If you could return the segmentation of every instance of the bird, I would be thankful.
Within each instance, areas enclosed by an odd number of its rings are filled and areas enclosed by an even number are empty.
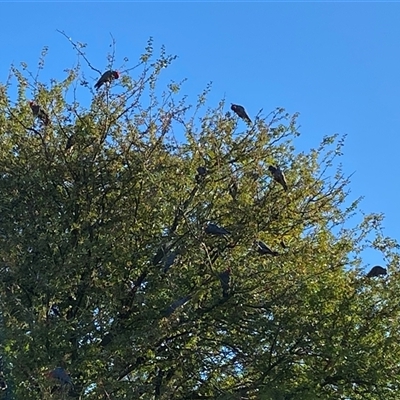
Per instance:
[[[202,182],[207,174],[208,171],[207,171],[206,167],[202,166],[199,166],[197,169],[197,173],[195,177],[196,183],[199,184]]]
[[[154,256],[152,262],[154,266],[156,266],[168,256],[168,254],[172,247],[173,243],[172,241],[168,241],[168,242],[161,245],[157,252]]]
[[[71,379],[67,372],[66,372],[64,368],[60,367],[57,367],[51,371],[47,374],[49,378],[52,378],[58,381],[62,386],[66,386],[67,385],[73,388],[73,384]]]
[[[222,293],[224,298],[228,297],[228,293],[230,286],[230,281],[231,269],[228,267],[227,269],[219,274],[219,277],[222,289]]]
[[[237,200],[238,188],[237,182],[236,181],[232,179],[228,188],[229,193],[231,196],[233,200]]]
[[[68,137],[65,148],[65,151],[67,151],[71,152],[76,141],[75,135],[73,133],[72,135]]]
[[[225,235],[230,234],[230,232],[224,228],[212,223],[208,223],[204,228],[204,232],[207,234],[218,235]]]
[[[276,181],[281,184],[285,191],[289,190],[286,182],[286,179],[284,174],[278,166],[277,167],[270,165],[268,168],[268,169],[271,173]]]
[[[118,71],[114,71],[110,70],[103,73],[103,74],[94,86],[97,91],[104,83],[109,83],[114,79],[118,79],[119,77],[119,73]]]
[[[178,308],[182,306],[189,301],[192,297],[193,296],[189,295],[183,297],[173,302],[167,309],[163,311],[163,315],[166,317],[168,317]]]
[[[370,278],[372,277],[376,277],[382,275],[382,276],[387,275],[387,269],[377,265],[378,266],[375,266],[370,270],[366,276],[366,277]]]
[[[177,252],[173,251],[166,256],[166,257],[163,268],[163,272],[166,273],[174,263],[176,258],[178,254]]]
[[[271,250],[265,243],[260,240],[256,241],[255,242],[258,253],[262,255],[267,255],[278,256],[279,254],[278,252],[274,251]]]
[[[198,174],[202,176],[206,175],[207,173],[207,171],[206,167],[202,166],[199,166],[197,169]]]
[[[252,123],[251,119],[250,118],[246,112],[243,106],[231,103],[231,110],[235,112],[239,117],[246,121],[250,123]]]
[[[29,104],[33,114],[36,119],[36,117],[38,118],[42,121],[45,126],[49,125],[50,121],[48,114],[44,111],[42,107],[41,107],[33,101],[30,101]]]

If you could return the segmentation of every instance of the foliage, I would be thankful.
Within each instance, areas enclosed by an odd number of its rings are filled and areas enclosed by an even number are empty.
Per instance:
[[[9,387],[4,396],[17,399],[83,398],[88,399],[399,399],[400,314],[397,243],[381,234],[381,215],[367,215],[359,225],[349,228],[348,219],[357,212],[359,201],[348,202],[348,180],[337,165],[344,141],[336,136],[324,137],[319,148],[296,155],[293,139],[298,136],[297,117],[279,108],[247,125],[225,109],[225,102],[204,111],[209,87],[201,94],[193,108],[188,105],[179,82],[170,82],[162,92],[158,85],[160,75],[174,60],[164,50],[155,58],[151,39],[135,69],[126,69],[121,79],[95,93],[85,78],[80,62],[87,60],[83,44],[73,44],[80,58],[63,81],[40,82],[26,64],[11,69],[10,80],[0,89],[0,187],[1,349],[5,362],[4,371]],[[361,271],[361,253],[368,245],[382,252],[389,266],[390,277],[366,279]],[[76,387],[68,391],[47,378],[46,373],[58,365],[69,371]],[[51,125],[44,127],[40,120],[34,120],[25,95],[29,89],[51,118]],[[268,172],[268,165],[279,165],[286,175],[289,189],[286,193]],[[230,230],[227,236],[206,235],[203,228],[208,221]],[[223,297],[219,275],[229,267],[231,271],[229,293]],[[280,255],[259,255],[253,241],[260,239]],[[83,91],[92,93],[91,105],[84,107],[77,99]],[[18,91],[15,103],[9,95],[15,79]],[[66,150],[66,142],[73,136],[74,146]],[[45,50],[39,63],[39,73],[44,67]],[[198,167],[206,167],[205,175],[198,175]],[[108,58],[111,68],[115,62],[113,53]]]

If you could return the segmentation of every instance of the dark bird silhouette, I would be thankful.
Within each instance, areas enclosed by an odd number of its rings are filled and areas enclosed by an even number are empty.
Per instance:
[[[65,151],[67,151],[71,152],[76,141],[75,135],[73,134],[70,136],[69,136],[66,144]]]
[[[207,171],[206,167],[202,166],[201,166],[197,168],[197,171],[199,175],[204,176],[207,174]]]
[[[231,103],[231,110],[235,112],[239,117],[246,121],[250,123],[252,123],[252,122],[250,118],[246,112],[243,106]]]
[[[38,118],[42,121],[45,126],[49,125],[50,121],[48,114],[44,111],[42,107],[41,107],[33,101],[30,101],[29,104],[33,114],[36,119],[36,117]]]
[[[103,84],[107,83],[111,83],[112,80],[120,78],[119,77],[119,73],[118,71],[114,71],[110,70],[103,73],[103,74],[94,86],[97,91]]]
[[[187,295],[173,302],[163,313],[163,314],[165,317],[169,317],[176,309],[182,306],[189,301],[192,297],[191,295]]]
[[[197,168],[197,173],[195,177],[196,183],[200,184],[204,179],[208,172],[206,168],[207,167],[201,166]]]
[[[207,234],[218,235],[225,235],[230,234],[230,232],[224,228],[212,223],[208,223],[204,228],[204,232]]]
[[[228,267],[227,269],[219,274],[219,277],[222,289],[222,293],[224,298],[228,297],[228,294],[230,286],[230,281],[231,269]]]
[[[163,268],[163,272],[166,273],[174,263],[177,256],[178,255],[177,252],[173,251],[169,253],[166,258],[165,261]]]
[[[271,165],[270,165],[268,169],[271,173],[272,174],[274,179],[280,184],[281,184],[285,191],[289,190],[288,189],[288,188],[284,174],[279,167],[275,167]]]
[[[109,345],[112,342],[113,338],[113,334],[109,333],[107,333],[103,338],[100,343],[100,346],[105,347]]]
[[[70,388],[73,388],[73,384],[71,379],[70,377],[65,370],[61,367],[57,367],[48,373],[48,377],[57,380],[61,385],[62,386],[70,386]]]
[[[278,256],[279,254],[278,252],[274,251],[273,251],[263,242],[259,240],[254,242],[257,248],[258,253],[262,255],[267,255]]]
[[[366,277],[370,278],[372,277],[383,276],[387,275],[387,269],[377,265],[378,266],[375,266],[370,270],[366,276]]]
[[[156,254],[154,256],[152,261],[154,266],[155,266],[162,261],[168,256],[168,254],[172,247],[173,243],[172,241],[168,241],[168,242],[164,244],[158,249]]]
[[[228,188],[230,194],[233,200],[237,200],[238,188],[237,182],[235,180],[231,180],[231,182]]]

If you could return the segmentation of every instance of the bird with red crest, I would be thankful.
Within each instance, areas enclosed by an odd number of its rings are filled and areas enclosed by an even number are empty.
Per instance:
[[[100,87],[104,84],[110,84],[114,79],[118,79],[119,77],[120,76],[118,71],[114,71],[110,70],[103,73],[103,74],[94,86],[96,90],[100,89]]]

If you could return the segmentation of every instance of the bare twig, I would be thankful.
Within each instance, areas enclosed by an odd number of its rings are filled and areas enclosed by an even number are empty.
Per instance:
[[[112,34],[110,33],[111,38],[112,40],[112,44],[109,46],[112,47],[112,51],[111,54],[109,54],[107,58],[108,58],[109,64],[109,69],[112,69],[113,65],[115,61],[115,48],[116,42]]]
[[[62,35],[71,43],[74,48],[78,53],[80,55],[83,57],[89,67],[93,70],[97,72],[101,75],[102,73],[101,71],[94,67],[93,66],[87,58],[85,54],[85,53],[82,52],[77,43],[73,42],[71,38],[67,36],[67,34],[63,31],[56,29],[56,31],[60,33]]]

